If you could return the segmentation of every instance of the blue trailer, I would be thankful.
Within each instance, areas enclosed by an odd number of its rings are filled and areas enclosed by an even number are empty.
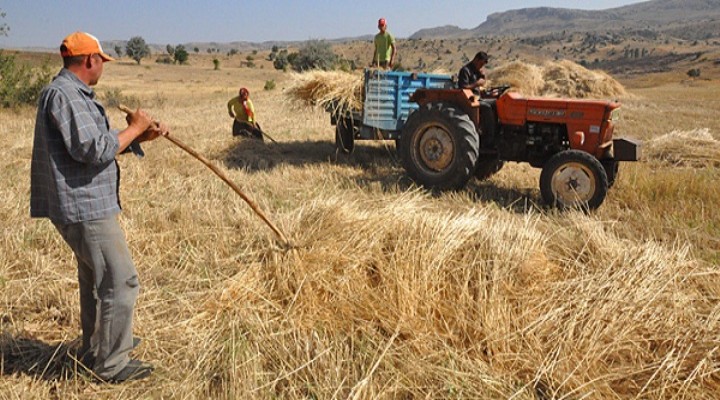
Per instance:
[[[410,96],[419,88],[434,89],[450,89],[456,87],[456,79],[450,75],[388,71],[367,68],[364,72],[363,111],[344,112],[336,110],[331,110],[331,123],[336,126],[335,140],[337,148],[346,153],[351,153],[354,149],[354,140],[398,140],[402,129],[410,114],[419,107],[417,103],[410,101]]]

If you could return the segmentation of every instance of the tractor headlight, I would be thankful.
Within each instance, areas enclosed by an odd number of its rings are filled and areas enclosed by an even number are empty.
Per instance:
[[[621,116],[620,109],[618,108],[611,111],[610,118],[611,121],[617,121],[621,119]]]

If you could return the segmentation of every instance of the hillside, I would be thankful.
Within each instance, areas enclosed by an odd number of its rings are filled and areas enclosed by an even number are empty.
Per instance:
[[[514,35],[527,36],[535,34],[547,34],[565,31],[569,32],[622,31],[645,29],[671,33],[685,39],[707,39],[718,35],[718,20],[720,20],[720,0],[653,0],[632,5],[597,11],[554,8],[544,7],[519,9],[489,15],[486,21],[472,29],[460,29],[449,31],[444,27],[420,30],[409,37],[412,39],[476,37],[490,35]],[[682,30],[686,25],[695,26],[692,30]]]

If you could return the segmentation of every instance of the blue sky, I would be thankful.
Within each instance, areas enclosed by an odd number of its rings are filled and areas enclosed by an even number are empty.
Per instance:
[[[172,44],[191,42],[214,42],[328,39],[358,36],[376,32],[376,22],[379,17],[386,17],[390,31],[397,37],[406,37],[420,29],[448,25],[456,25],[462,28],[472,28],[483,22],[489,14],[514,9],[542,6],[583,9],[604,9],[642,2],[637,0],[599,0],[591,1],[565,0],[508,0],[495,2],[475,0],[304,0],[262,0],[252,1],[208,0],[204,1],[172,0],[0,0],[0,9],[8,15],[0,21],[10,27],[9,37],[0,37],[0,47],[10,48],[29,47],[56,47],[67,34],[77,30],[89,31],[101,40],[121,40],[140,35],[149,43]]]

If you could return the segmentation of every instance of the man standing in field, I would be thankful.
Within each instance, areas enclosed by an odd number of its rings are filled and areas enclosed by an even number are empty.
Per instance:
[[[227,106],[229,116],[234,119],[232,130],[233,136],[240,136],[251,137],[263,141],[263,135],[255,118],[255,112],[253,103],[249,98],[249,90],[243,87],[239,89],[239,94],[228,101]]]
[[[50,84],[43,89],[38,103],[31,168],[31,218],[49,218],[77,257],[82,331],[82,345],[79,354],[84,365],[105,381],[118,382],[147,377],[153,370],[153,365],[128,357],[135,344],[132,332],[134,307],[139,290],[138,275],[117,217],[121,209],[119,197],[119,168],[115,157],[130,150],[141,153],[139,143],[168,133],[164,123],[152,128],[150,116],[140,109],[127,116],[128,127],[120,132],[110,129],[105,109],[96,99],[91,87],[97,84],[103,72],[103,64],[114,59],[104,53],[98,40],[92,35],[82,32],[75,32],[64,39],[60,48],[64,67]]]
[[[373,67],[380,67],[385,69],[389,68],[393,68],[394,61],[396,54],[395,40],[391,33],[387,29],[386,21],[383,17],[378,20],[378,25],[379,33],[374,36],[374,52],[372,64]]]

